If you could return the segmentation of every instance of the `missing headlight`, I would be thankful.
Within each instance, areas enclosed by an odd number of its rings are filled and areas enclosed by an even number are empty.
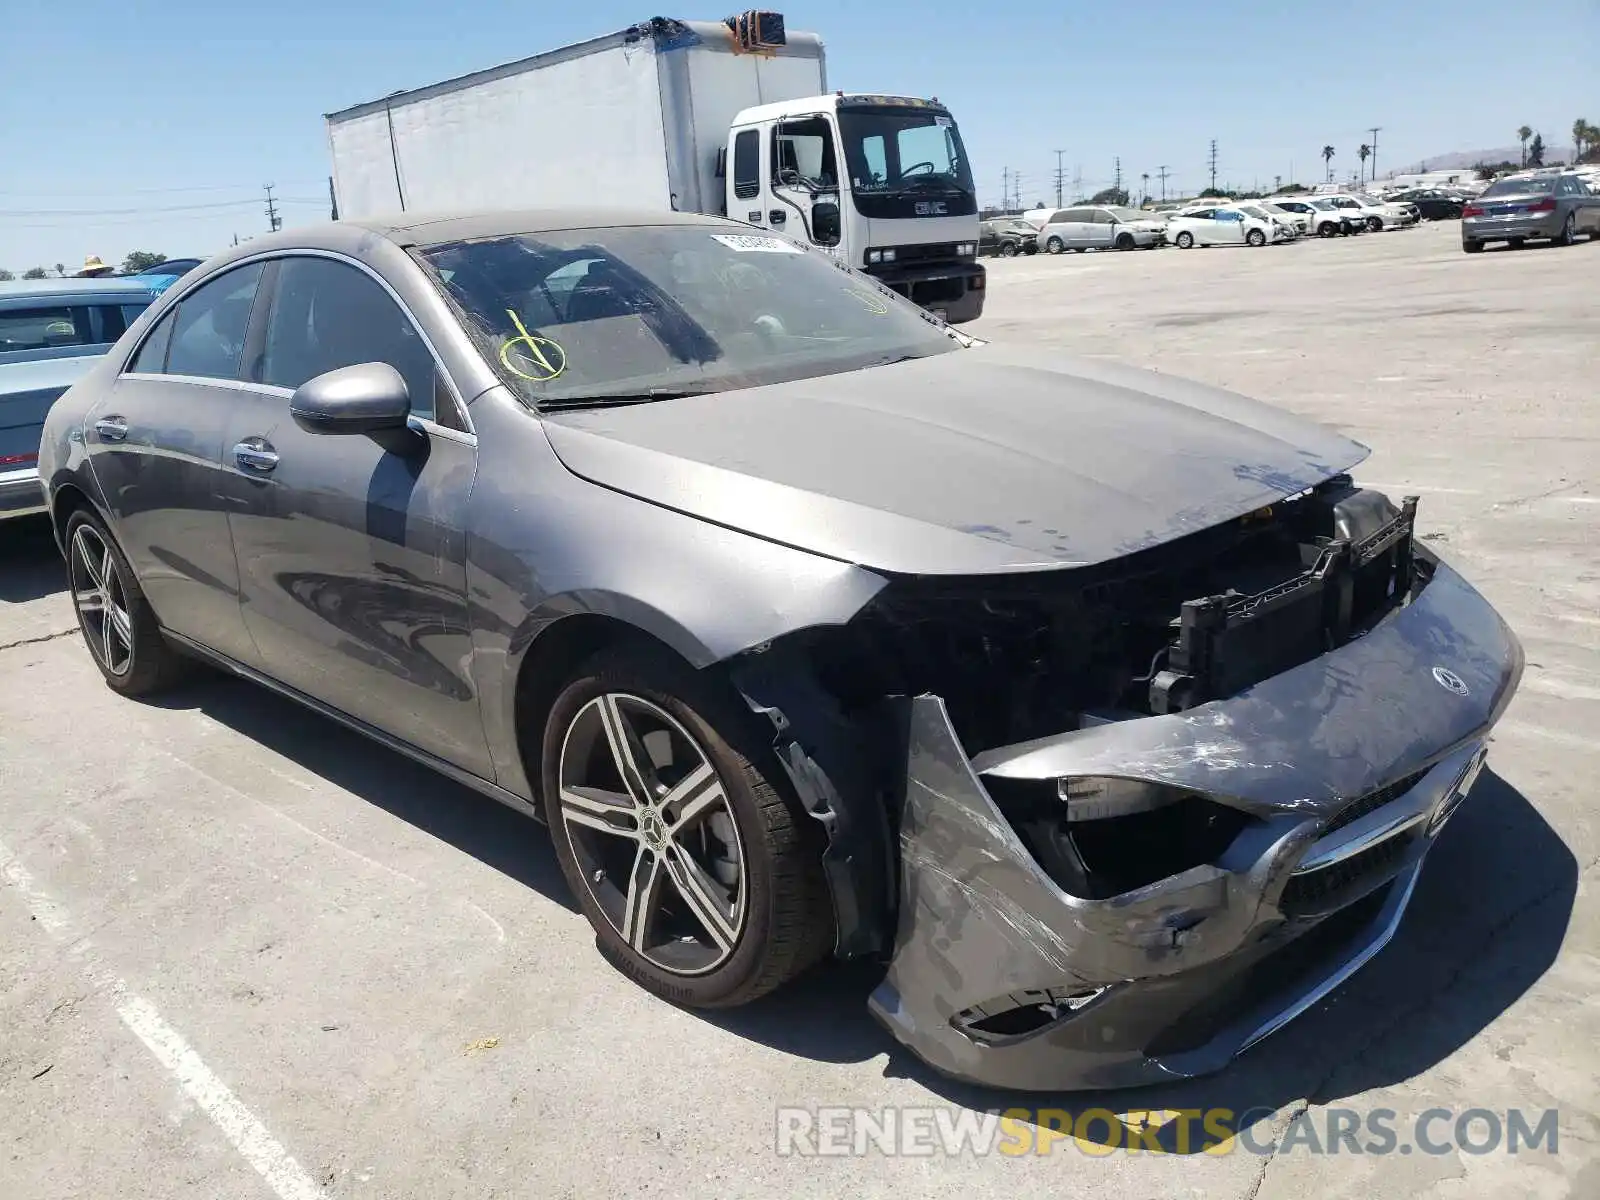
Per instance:
[[[984,777],[984,786],[1041,868],[1067,893],[1086,899],[1107,899],[1218,860],[1252,818],[1247,814],[1190,791],[1106,776],[1048,781]]]

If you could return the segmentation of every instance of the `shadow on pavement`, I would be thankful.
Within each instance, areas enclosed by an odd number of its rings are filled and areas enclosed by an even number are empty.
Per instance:
[[[545,827],[523,815],[259,685],[219,675],[209,674],[155,702],[164,707],[196,710],[297,763],[301,766],[576,912]],[[588,947],[574,944],[574,954]]]
[[[949,1102],[982,1111],[1026,1107],[1039,1119],[1048,1108],[1054,1121],[1097,1110],[1086,1137],[1105,1146],[1128,1145],[1130,1128],[1109,1114],[1225,1109],[1233,1115],[1221,1127],[1233,1133],[1302,1098],[1326,1104],[1405,1081],[1427,1070],[1466,1044],[1533,985],[1557,958],[1575,899],[1579,873],[1575,856],[1526,798],[1491,771],[1486,771],[1431,853],[1402,926],[1389,946],[1332,996],[1213,1076],[1121,1092],[1030,1094],[997,1091],[955,1082],[932,1071],[891,1040],[866,1013],[866,999],[882,970],[853,965],[825,968],[761,1003],[733,1012],[701,1014],[726,1030],[802,1057],[833,1062],[858,1062],[888,1052],[886,1074],[913,1079]],[[1140,1145],[1170,1153],[1198,1153],[1206,1144],[1197,1119],[1180,1142],[1180,1122],[1170,1122]]]
[[[48,517],[40,515],[13,519],[0,523],[0,602],[21,604],[67,590],[65,564],[55,543]]]

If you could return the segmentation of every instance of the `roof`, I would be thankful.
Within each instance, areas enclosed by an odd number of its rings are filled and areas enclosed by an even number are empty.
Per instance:
[[[516,234],[543,233],[567,230],[662,226],[737,225],[723,218],[668,210],[593,207],[578,208],[445,212],[378,216],[340,222],[365,228],[404,245],[427,245]]]
[[[71,298],[140,296],[149,297],[156,293],[149,280],[130,277],[101,277],[97,278],[60,278],[32,280],[0,281],[0,300],[21,296],[33,298],[67,297]]]

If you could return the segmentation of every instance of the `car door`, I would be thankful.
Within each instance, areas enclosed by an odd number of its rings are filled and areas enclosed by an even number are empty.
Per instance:
[[[244,619],[271,677],[339,711],[477,774],[492,777],[475,691],[465,586],[465,515],[476,472],[476,442],[422,332],[387,287],[355,262],[332,257],[296,255],[278,259],[255,373],[264,387],[236,412],[226,434],[227,458],[238,500],[228,520],[240,567]],[[289,414],[292,389],[327,371],[367,362],[387,362],[405,378],[412,397],[412,428],[371,435],[311,432]]]
[[[227,270],[188,292],[148,331],[122,371],[88,415],[84,435],[89,464],[109,512],[116,537],[158,619],[165,628],[248,665],[256,665],[256,650],[243,623],[239,602],[239,575],[228,527],[222,445],[235,407],[250,399],[241,365],[263,274],[263,263],[256,262]]]
[[[1108,249],[1113,246],[1116,229],[1116,224],[1110,212],[1102,207],[1088,210],[1088,239],[1086,243],[1089,247],[1099,249]]]
[[[1243,239],[1243,214],[1233,210],[1217,210],[1213,215],[1210,224],[1209,237],[1211,244],[1228,244],[1241,243]]]

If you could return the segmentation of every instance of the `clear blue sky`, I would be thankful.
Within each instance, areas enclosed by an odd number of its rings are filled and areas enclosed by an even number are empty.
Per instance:
[[[1353,169],[1368,127],[1379,124],[1379,167],[1384,172],[1427,155],[1515,144],[1514,129],[1525,121],[1569,153],[1573,118],[1600,121],[1600,2],[1564,0],[1509,6],[1502,0],[1159,0],[1059,6],[1017,0],[797,0],[775,4],[792,26],[824,35],[832,87],[937,96],[952,107],[964,132],[985,203],[999,200],[1003,169],[1020,171],[1026,204],[1050,194],[1058,147],[1087,186],[1108,184],[1119,155],[1125,182],[1169,165],[1168,191],[1204,187],[1210,138],[1218,139],[1220,182],[1247,185],[1294,172],[1302,182],[1319,177],[1321,145],[1336,146],[1335,168]],[[88,252],[118,260],[133,247],[201,256],[265,228],[260,185],[274,182],[290,224],[325,218],[328,163],[321,113],[614,30],[656,14],[715,20],[737,7],[610,0],[558,5],[552,0],[284,0],[260,5],[194,0],[81,0],[67,5],[14,2],[4,18],[0,79],[0,267],[79,265]],[[1515,12],[1519,28],[1495,31]]]

